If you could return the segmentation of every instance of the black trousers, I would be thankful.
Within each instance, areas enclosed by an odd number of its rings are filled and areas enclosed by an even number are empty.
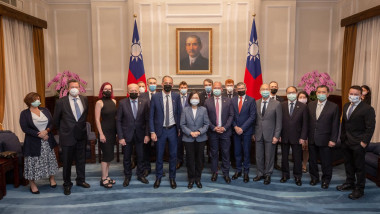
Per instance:
[[[309,170],[311,178],[311,179],[315,180],[319,180],[319,174],[318,165],[317,160],[318,162],[318,157],[320,157],[320,159],[322,167],[322,182],[329,183],[330,183],[332,176],[332,165],[331,148],[327,146],[317,146],[314,144],[309,144],[309,156],[310,154],[309,161]]]
[[[73,184],[71,181],[71,167],[74,159],[75,157],[76,171],[77,176],[76,178],[76,182],[79,183],[85,182],[85,151],[87,140],[80,140],[82,141],[78,141],[75,145],[71,146],[62,146],[62,150],[63,170],[63,178],[64,182],[63,186],[72,186]]]
[[[355,146],[348,146],[344,144],[342,144],[342,150],[345,162],[346,182],[347,183],[352,185],[363,190],[364,190],[365,186],[366,177],[365,176],[365,148],[359,145]]]
[[[205,142],[199,142],[193,141],[195,142],[183,142],[186,150],[186,161],[188,177],[189,181],[200,181],[201,177],[203,163]]]
[[[148,170],[150,173],[151,169],[151,162],[150,162],[152,147],[152,141],[150,141],[146,144],[143,144],[143,170]]]
[[[133,144],[135,147],[135,149],[137,157],[137,162],[136,175],[139,177],[143,176],[143,143],[143,139],[144,138],[140,139],[136,136],[135,132],[131,142],[126,142],[126,146],[123,146],[122,149],[124,155],[123,159],[124,173],[126,178],[131,178],[132,174],[131,162],[131,158],[133,150]]]
[[[184,159],[184,141],[183,143],[182,138],[183,134],[181,130],[180,136],[178,138],[177,153],[177,163],[180,163],[178,162],[182,163]]]
[[[290,147],[292,150],[292,155],[294,163],[293,168],[293,174],[295,178],[301,178],[302,176],[302,145],[300,144],[281,143],[282,158],[281,167],[282,171],[282,175],[283,177],[290,178],[289,159],[289,155]]]

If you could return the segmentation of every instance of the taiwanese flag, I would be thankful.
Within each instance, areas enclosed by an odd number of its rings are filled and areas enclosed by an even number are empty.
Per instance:
[[[246,94],[252,97],[257,100],[261,98],[260,90],[260,86],[263,84],[261,68],[260,59],[259,48],[258,44],[256,28],[255,24],[255,20],[253,19],[252,27],[251,32],[248,51],[247,58],[245,73],[244,80],[245,85],[246,83],[247,89]]]
[[[143,61],[142,50],[141,46],[137,27],[136,21],[135,19],[134,28],[132,41],[131,52],[129,68],[127,84],[136,83],[136,85],[139,81],[143,81],[146,85],[146,80]]]

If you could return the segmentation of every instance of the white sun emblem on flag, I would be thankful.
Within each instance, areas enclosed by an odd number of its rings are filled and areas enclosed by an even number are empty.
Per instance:
[[[131,53],[132,61],[135,60],[136,60],[136,63],[139,59],[142,60],[142,51],[140,43],[140,41],[138,41],[134,40],[134,41],[131,48]]]
[[[257,59],[261,59],[259,57],[259,51],[258,42],[257,40],[252,43],[253,42],[249,41],[249,45],[247,57],[249,57],[249,60],[252,60],[253,58],[254,62],[257,57]]]

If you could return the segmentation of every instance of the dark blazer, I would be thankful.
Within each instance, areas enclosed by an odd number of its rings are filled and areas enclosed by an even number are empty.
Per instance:
[[[369,144],[375,129],[376,122],[375,119],[375,112],[372,106],[367,104],[362,101],[354,110],[351,115],[349,119],[347,119],[347,113],[350,103],[346,103],[343,108],[343,113],[341,131],[341,141],[345,144],[351,146],[355,146],[360,145],[360,142],[364,142],[365,144]]]
[[[66,96],[56,101],[53,120],[56,128],[59,132],[59,144],[63,146],[71,146],[75,145],[78,141],[82,141],[87,139],[87,134],[86,123],[88,111],[88,98],[79,94],[83,107],[83,112],[81,116],[77,122],[74,115],[74,114],[71,108],[69,99],[69,95]]]
[[[23,148],[24,152],[24,156],[40,156],[41,148],[41,138],[38,137],[38,133],[39,131],[35,125],[34,125],[32,117],[32,113],[30,109],[26,109],[21,112],[20,117],[20,124],[21,128],[25,134],[24,144]],[[52,124],[53,119],[48,109],[39,106],[39,110],[48,118],[48,123],[46,127],[46,129],[48,128],[52,129],[53,127],[53,122]],[[53,132],[49,132],[48,135],[49,136],[48,140],[50,148],[53,149],[56,144],[56,142],[52,133]]]
[[[254,125],[256,121],[256,104],[255,99],[246,95],[244,100],[240,114],[239,113],[238,103],[240,98],[239,96],[234,96],[231,100],[234,111],[234,118],[232,126],[232,128],[236,126],[237,126],[243,129],[243,135],[253,135],[255,132]]]
[[[150,115],[149,124],[150,132],[155,132],[158,137],[160,137],[162,133],[164,120],[164,107],[163,96],[162,91],[158,93],[154,94],[150,102]],[[181,105],[180,98],[179,94],[172,91],[171,93],[174,119],[178,130],[180,130],[180,125]]]
[[[308,137],[308,141],[310,144],[314,144],[318,146],[328,146],[328,142],[331,141],[336,143],[338,138],[339,130],[339,122],[340,124],[339,118],[340,116],[339,111],[339,107],[334,103],[327,100],[318,120],[316,118],[316,111],[318,100],[310,102],[308,105],[309,119]]]
[[[188,56],[182,59],[181,58],[180,65],[180,69],[183,70],[209,70],[209,60],[201,55],[199,55],[196,60],[190,68],[190,60]]]
[[[307,140],[308,130],[308,112],[307,105],[297,101],[295,102],[293,113],[291,117],[289,113],[289,108],[288,101],[281,102],[282,108],[282,124],[281,143],[299,144],[299,139]]]
[[[190,106],[188,101],[189,101],[190,98],[189,97],[190,94],[188,93],[187,92],[185,104],[184,108],[182,108],[182,94],[179,93],[180,97],[180,105],[182,110],[186,107]]]
[[[222,126],[226,131],[222,134],[221,138],[229,138],[232,134],[231,130],[232,120],[233,122],[234,112],[233,107],[231,101],[231,99],[224,97],[221,96],[222,108],[221,121],[222,119]],[[212,98],[206,100],[204,106],[207,110],[209,119],[210,120],[209,131],[210,134],[216,134],[218,133],[214,132],[214,128],[216,127],[216,111],[214,97],[210,97]]]
[[[278,95],[276,95],[276,100],[280,102],[281,104],[284,100],[284,98]]]
[[[223,90],[222,95],[224,97],[228,97],[227,92],[227,90]],[[234,89],[233,93],[233,97],[232,98],[236,97],[237,96],[239,95],[237,93]]]
[[[130,98],[123,98],[119,103],[117,114],[116,123],[118,138],[121,139],[125,139],[126,142],[132,142],[133,138],[135,132],[139,141],[143,141],[144,136],[149,136],[149,100],[139,98],[137,104],[137,112],[136,119],[134,118],[132,108],[130,101]]]
[[[139,98],[146,99],[147,99],[149,102],[151,98],[149,96],[149,92],[150,94],[149,89],[147,92],[141,93],[140,92]],[[162,93],[159,91],[157,89],[155,93]]]
[[[187,142],[203,142],[207,140],[207,133],[209,125],[209,121],[207,111],[205,107],[199,106],[197,109],[196,114],[194,119],[194,117],[192,107],[185,107],[181,114],[181,122],[180,120],[181,129],[183,133],[182,141]],[[199,131],[201,133],[200,134],[197,138],[193,138],[190,133],[195,131]]]
[[[199,106],[204,106],[205,102],[208,98],[208,95],[205,90],[202,90],[199,95],[200,97],[200,101]],[[213,92],[211,90],[210,95],[211,98],[213,96]]]

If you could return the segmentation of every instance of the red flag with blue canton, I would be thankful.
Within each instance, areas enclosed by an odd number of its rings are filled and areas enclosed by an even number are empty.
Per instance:
[[[144,66],[143,61],[142,50],[139,37],[136,20],[135,19],[134,28],[132,42],[131,48],[131,52],[129,68],[127,84],[136,83],[136,85],[139,81],[143,81],[146,86],[146,80]]]
[[[247,88],[246,94],[252,97],[256,100],[261,98],[260,89],[261,85],[263,84],[261,68],[260,59],[259,48],[258,44],[256,28],[255,23],[255,19],[253,19],[252,27],[251,32],[248,51],[247,58],[245,73],[244,82],[246,84]]]

